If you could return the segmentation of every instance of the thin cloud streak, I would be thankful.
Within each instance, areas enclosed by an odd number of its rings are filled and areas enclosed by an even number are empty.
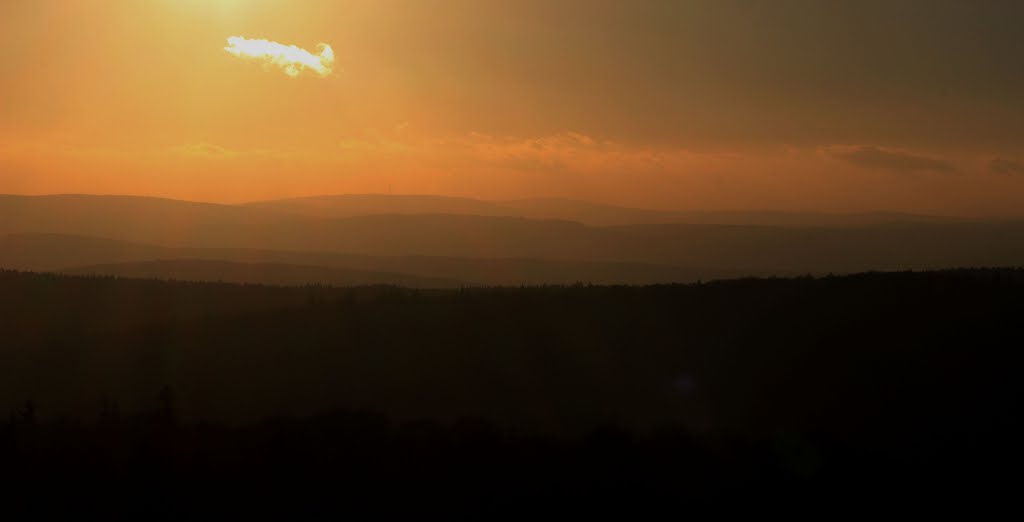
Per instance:
[[[991,160],[989,164],[989,170],[994,173],[1002,175],[1024,175],[1024,163],[1012,160],[1000,158],[996,158]]]
[[[875,146],[832,146],[825,148],[825,152],[833,157],[858,168],[871,169],[881,169],[910,172],[954,173],[958,170],[952,165],[944,160],[915,154],[900,150],[886,149]]]

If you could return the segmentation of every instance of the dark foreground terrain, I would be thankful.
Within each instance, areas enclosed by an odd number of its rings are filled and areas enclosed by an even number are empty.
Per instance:
[[[288,288],[0,273],[0,394],[11,416],[0,427],[0,474],[10,482],[11,511],[130,509],[135,516],[172,519],[214,500],[209,516],[272,515],[279,519],[335,512],[485,513],[485,517],[615,514],[626,516],[661,509],[676,518],[700,510],[728,511],[801,506],[836,514],[898,502],[916,509],[1013,505],[1021,468],[1024,271],[1005,269],[867,274],[824,278],[754,279],[649,287],[553,287],[447,290]],[[41,500],[65,485],[72,493],[60,502]]]

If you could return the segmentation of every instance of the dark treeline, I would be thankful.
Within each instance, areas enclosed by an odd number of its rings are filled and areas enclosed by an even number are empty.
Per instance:
[[[679,509],[757,496],[766,501],[791,498],[838,499],[858,492],[864,500],[915,492],[966,494],[968,486],[994,483],[1021,464],[1021,307],[1024,297],[1024,271],[1006,269],[908,273],[873,273],[842,277],[738,280],[648,287],[546,287],[424,291],[389,288],[289,288],[0,274],[3,394],[11,417],[0,430],[6,478],[67,476],[101,478],[146,477],[267,482],[313,479],[353,497],[380,491],[425,502],[495,509],[526,502],[600,495],[609,502],[667,502]]]
[[[180,281],[169,282],[156,279],[124,279],[106,276],[68,276],[51,273],[34,273],[0,269],[0,333],[6,345],[12,347],[32,342],[48,342],[61,339],[73,339],[103,331],[119,331],[146,325],[232,315],[254,310],[300,306],[313,302],[333,300],[343,295],[359,297],[378,293],[384,288],[371,286],[345,289],[315,285],[295,287]]]

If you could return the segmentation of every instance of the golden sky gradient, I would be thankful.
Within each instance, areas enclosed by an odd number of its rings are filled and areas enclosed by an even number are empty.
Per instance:
[[[117,193],[231,202],[294,196],[353,192],[432,193],[496,199],[555,196],[670,209],[891,210],[969,215],[1021,215],[1024,207],[1024,70],[1020,64],[1018,23],[1024,16],[1024,2],[889,1],[481,0],[5,0],[0,3],[0,43],[5,59],[0,72],[0,193]],[[229,51],[237,42],[263,41],[263,50],[298,49],[306,65],[291,68],[274,59]]]

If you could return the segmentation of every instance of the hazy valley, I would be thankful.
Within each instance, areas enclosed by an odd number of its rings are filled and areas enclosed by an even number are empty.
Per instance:
[[[1015,266],[1024,264],[1024,222],[971,220],[891,214],[832,215],[755,213],[674,214],[551,200],[514,205],[453,198],[398,196],[316,198],[233,206],[117,196],[2,197],[0,208],[0,266],[12,269],[275,284],[387,284],[443,287],[480,285],[593,284],[652,284],[747,276],[842,273],[872,270],[917,270],[964,266]],[[197,261],[221,263],[196,266]]]

